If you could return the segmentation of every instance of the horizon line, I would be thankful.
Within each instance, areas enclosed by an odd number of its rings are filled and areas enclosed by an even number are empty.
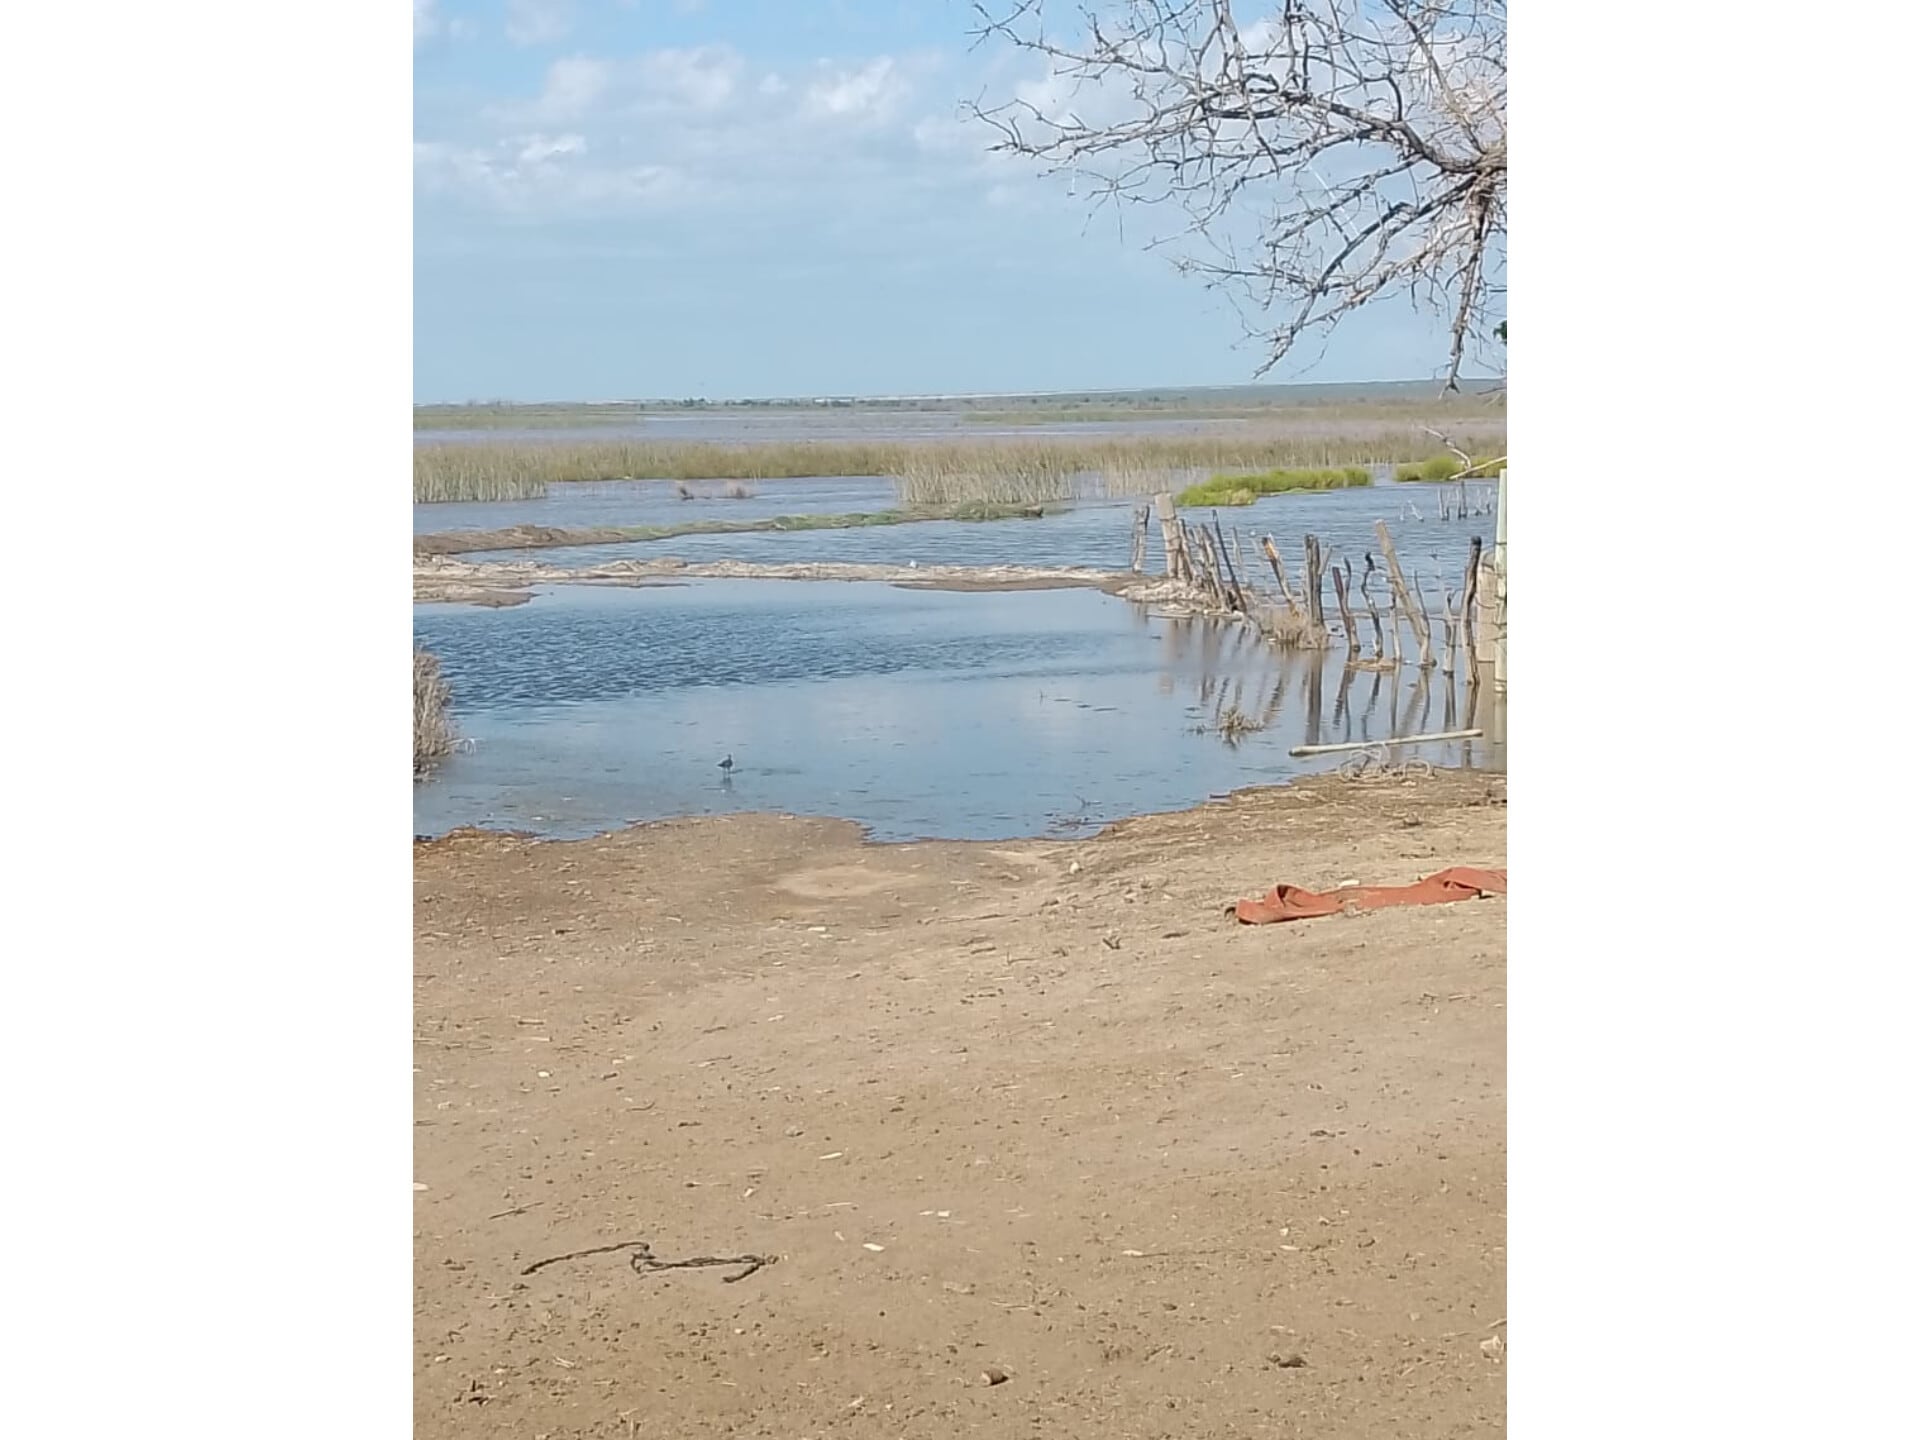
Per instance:
[[[821,403],[872,404],[920,401],[1037,400],[1067,397],[1103,398],[1133,396],[1158,391],[1185,393],[1227,392],[1266,389],[1293,390],[1402,386],[1438,385],[1442,382],[1429,377],[1385,380],[1261,382],[1203,385],[1148,385],[1132,387],[1014,391],[918,392],[890,394],[858,394],[846,392],[822,392],[803,395],[643,397],[527,400],[500,398],[453,401],[412,401],[413,409],[582,407],[616,405],[685,407],[689,404],[723,404],[799,405]],[[1461,376],[1461,385],[1498,384],[1501,376]]]

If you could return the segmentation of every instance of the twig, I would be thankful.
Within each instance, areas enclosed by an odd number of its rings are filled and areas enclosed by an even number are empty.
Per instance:
[[[545,1267],[562,1261],[630,1250],[629,1264],[639,1274],[662,1270],[714,1266],[741,1265],[746,1267],[739,1274],[722,1276],[723,1283],[735,1283],[776,1262],[777,1257],[752,1254],[733,1256],[700,1256],[674,1261],[660,1260],[653,1256],[649,1242],[637,1240],[574,1251],[537,1261],[523,1268],[521,1275],[529,1275]]]

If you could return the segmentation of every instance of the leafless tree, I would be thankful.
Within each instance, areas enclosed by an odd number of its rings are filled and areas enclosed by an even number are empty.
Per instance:
[[[1310,333],[1327,334],[1360,308],[1398,297],[1435,308],[1450,324],[1446,387],[1456,390],[1466,359],[1505,329],[1506,52],[1504,0],[1285,0],[1258,6],[1224,0],[1120,0],[1076,5],[1067,32],[1050,30],[1048,0],[976,0],[977,36],[1045,58],[1048,74],[1010,101],[968,108],[1000,132],[995,148],[1092,181],[1100,201],[1176,205],[1185,219],[1157,242],[1174,250],[1177,264],[1233,297],[1268,355],[1255,374],[1264,375]]]

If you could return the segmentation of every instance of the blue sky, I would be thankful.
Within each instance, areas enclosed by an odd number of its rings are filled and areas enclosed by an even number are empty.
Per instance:
[[[415,395],[418,402],[1008,391],[1245,383],[1262,358],[1225,299],[1182,277],[1146,243],[1177,218],[1129,217],[1126,230],[1029,164],[987,153],[992,133],[958,115],[962,100],[1041,92],[1052,82],[1033,56],[971,48],[969,5],[958,0],[415,0]],[[1443,359],[1438,325],[1402,305],[1359,316],[1323,346],[1311,341],[1267,378],[1318,382],[1426,377]]]

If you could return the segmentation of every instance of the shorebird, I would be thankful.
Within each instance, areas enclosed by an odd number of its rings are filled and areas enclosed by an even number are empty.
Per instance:
[[[718,762],[718,768],[730,775],[731,771],[734,767],[734,760],[730,752],[721,762]]]

